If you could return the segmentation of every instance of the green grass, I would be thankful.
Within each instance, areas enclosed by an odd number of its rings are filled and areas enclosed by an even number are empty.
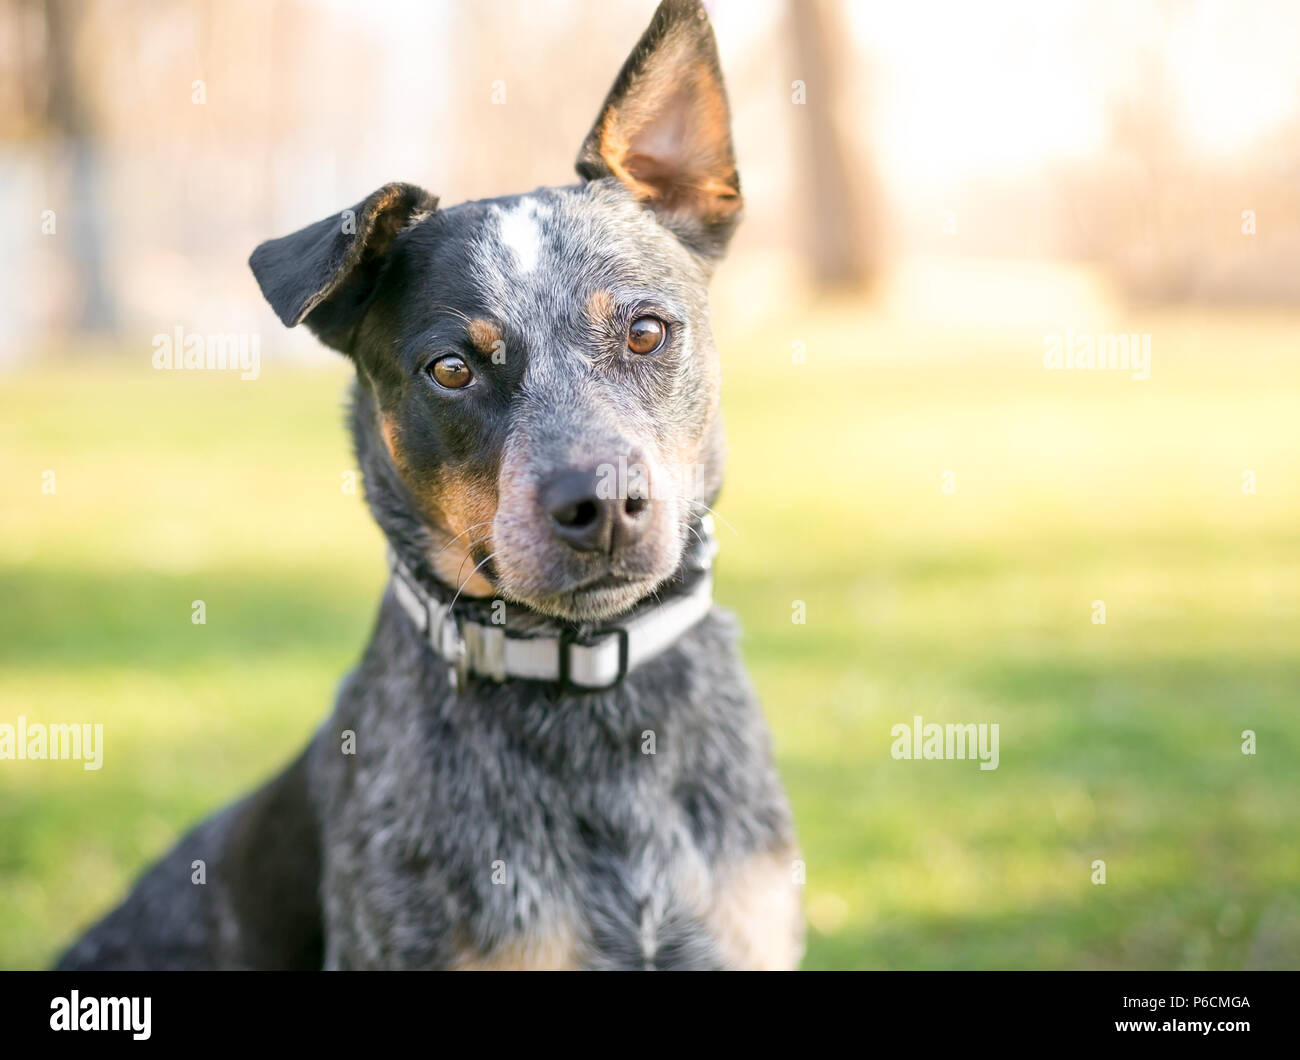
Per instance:
[[[1290,318],[1237,314],[1151,315],[1127,327],[1154,334],[1152,379],[1043,371],[1041,334],[1028,330],[936,331],[829,304],[786,322],[722,336],[730,458],[718,597],[742,615],[746,653],[767,709],[807,860],[808,968],[1184,968],[1300,965],[1300,405],[1300,330]],[[341,478],[352,466],[340,417],[346,369],[322,351],[319,369],[268,361],[260,381],[150,370],[147,350],[126,360],[57,359],[0,383],[0,720],[103,721],[106,764],[96,773],[67,762],[0,762],[0,967],[40,966],[187,825],[273,771],[304,743],[364,642],[385,575],[379,535]],[[1001,766],[892,760],[890,727],[919,713],[927,720],[999,723]],[[1242,755],[1240,732],[1258,733],[1258,755]],[[206,601],[207,625],[191,624],[191,601]],[[806,343],[808,363],[790,364],[791,340]],[[1090,883],[1094,859],[1107,862],[1106,886]],[[41,493],[42,471],[56,472],[57,493]],[[807,624],[791,623],[793,601],[806,603]],[[1090,621],[1096,599],[1107,603],[1106,625]],[[1241,492],[1245,469],[1256,472],[1258,493]],[[956,493],[940,489],[943,472],[955,473]]]

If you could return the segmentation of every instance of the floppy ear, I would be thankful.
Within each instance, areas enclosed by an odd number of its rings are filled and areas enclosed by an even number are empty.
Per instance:
[[[696,0],[663,0],[645,33],[625,63],[577,160],[578,174],[588,181],[613,176],[658,213],[661,221],[694,249],[709,257],[720,256],[739,219],[742,202],[730,132],[730,116],[713,33],[703,6]]]
[[[326,344],[346,352],[356,326],[360,322],[396,235],[417,215],[434,211],[438,199],[414,185],[393,182],[377,190],[356,206],[311,225],[295,233],[260,244],[248,261],[263,293],[282,322],[289,328],[303,322]]]

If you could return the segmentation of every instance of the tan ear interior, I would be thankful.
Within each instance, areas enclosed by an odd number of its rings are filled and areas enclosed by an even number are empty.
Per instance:
[[[724,92],[710,63],[695,57],[675,55],[670,47],[659,54],[651,68],[643,71],[621,105],[610,107],[602,119],[599,136],[599,152],[609,171],[644,201],[668,212],[692,212],[714,221],[729,215],[740,207],[738,179],[732,156],[728,109]]]

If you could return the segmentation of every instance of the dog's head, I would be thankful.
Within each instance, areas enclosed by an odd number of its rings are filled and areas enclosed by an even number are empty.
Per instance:
[[[449,585],[475,595],[496,593],[547,614],[581,622],[624,612],[675,573],[699,512],[717,495],[721,471],[717,360],[708,319],[706,283],[739,218],[741,199],[730,136],[728,108],[711,27],[696,0],[664,0],[616,81],[577,159],[581,184],[438,210],[436,199],[410,184],[389,184],[344,213],[258,247],[250,261],[263,292],[285,325],[304,323],[324,342],[353,358],[369,414],[358,418],[359,447],[382,455],[385,473],[426,532],[424,560]]]

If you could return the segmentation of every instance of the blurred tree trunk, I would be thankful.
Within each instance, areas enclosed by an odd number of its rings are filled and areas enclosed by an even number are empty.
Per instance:
[[[92,114],[76,69],[77,16],[80,6],[76,0],[44,0],[43,8],[46,46],[45,124],[55,140],[59,167],[67,166],[66,195],[58,213],[60,228],[68,233],[66,245],[78,277],[81,300],[73,326],[81,331],[111,332],[115,321],[114,305],[105,277],[100,196],[101,172]]]
[[[863,289],[873,284],[879,266],[876,234],[878,214],[875,174],[870,165],[853,172],[854,148],[864,153],[869,145],[852,143],[837,122],[836,105],[844,89],[844,29],[837,0],[789,0],[789,18],[792,25],[797,80],[805,83],[806,97],[796,117],[802,128],[804,148],[796,165],[802,195],[806,198],[809,218],[806,234],[806,251],[816,285],[824,289]]]

